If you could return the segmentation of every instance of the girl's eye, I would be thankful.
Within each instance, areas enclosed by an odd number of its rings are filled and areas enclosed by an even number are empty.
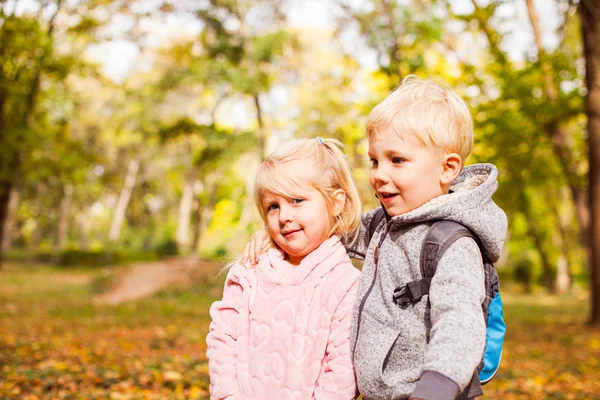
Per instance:
[[[294,198],[293,200],[292,198],[292,203],[294,204],[298,204],[303,202],[304,200],[305,199]]]
[[[404,162],[406,160],[404,159],[399,157],[395,157],[391,159],[394,164],[400,164]]]
[[[276,210],[278,207],[278,205],[274,204],[270,204],[272,205],[267,206],[267,210],[268,212],[274,210]]]
[[[375,167],[378,165],[378,161],[375,159],[371,159],[370,162],[371,160],[371,164],[374,168]]]

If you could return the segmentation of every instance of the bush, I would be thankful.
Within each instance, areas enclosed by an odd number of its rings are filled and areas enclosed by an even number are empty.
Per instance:
[[[86,266],[95,267],[119,264],[124,263],[127,259],[124,253],[117,251],[95,250],[82,250],[70,249],[62,252],[58,255],[55,263],[60,266],[66,267],[77,266]]]
[[[178,255],[178,251],[177,244],[173,239],[169,238],[160,242],[154,247],[154,251],[160,258],[168,256],[174,256]]]

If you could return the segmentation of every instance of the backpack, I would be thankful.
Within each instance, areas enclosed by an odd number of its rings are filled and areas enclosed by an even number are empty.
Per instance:
[[[502,302],[499,290],[499,280],[497,272],[493,264],[485,254],[483,247],[478,237],[467,228],[457,222],[442,220],[434,223],[429,229],[426,235],[422,246],[420,258],[420,266],[422,279],[409,282],[404,286],[395,289],[393,296],[394,302],[401,306],[419,302],[424,295],[429,293],[430,284],[435,272],[439,261],[447,249],[460,238],[469,237],[475,240],[479,247],[482,255],[485,277],[486,296],[482,306],[483,311],[486,322],[486,344],[483,358],[478,370],[478,377],[481,385],[488,383],[494,376],[498,370],[502,354],[502,347],[506,331],[506,325],[504,320]],[[385,217],[385,212],[382,206],[374,215],[369,225],[369,239],[373,235],[378,225]],[[469,387],[475,390],[479,386],[474,376]]]

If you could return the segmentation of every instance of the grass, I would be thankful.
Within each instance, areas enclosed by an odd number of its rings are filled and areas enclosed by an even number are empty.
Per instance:
[[[0,274],[0,399],[208,399],[208,375],[205,338],[209,325],[208,307],[219,295],[224,276],[206,276],[189,289],[170,289],[143,300],[115,306],[94,305],[91,300],[94,294],[106,289],[124,269],[61,269],[39,265],[6,264]],[[588,293],[579,290],[568,296],[554,297],[539,293],[532,295],[521,294],[517,289],[504,284],[503,293],[508,330],[501,368],[496,378],[483,389],[487,394],[480,399],[600,399],[600,329],[585,325],[588,310]]]

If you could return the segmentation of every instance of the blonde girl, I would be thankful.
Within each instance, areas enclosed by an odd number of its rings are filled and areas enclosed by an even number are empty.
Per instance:
[[[222,300],[215,302],[210,309],[212,321],[207,339],[210,377],[211,399],[353,399],[357,393],[350,349],[350,332],[351,316],[360,274],[351,264],[341,240],[350,240],[360,225],[360,200],[347,163],[336,139],[298,139],[285,145],[266,159],[257,174],[254,193],[256,206],[274,243],[281,251],[272,248],[262,255],[256,268],[247,268],[239,262],[234,263],[227,276]]]

